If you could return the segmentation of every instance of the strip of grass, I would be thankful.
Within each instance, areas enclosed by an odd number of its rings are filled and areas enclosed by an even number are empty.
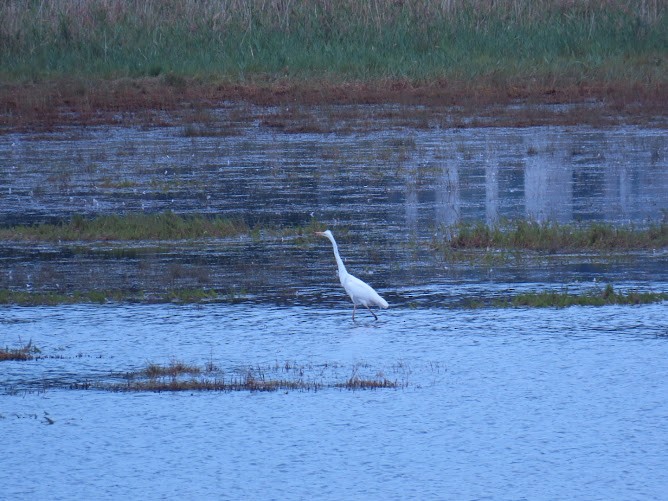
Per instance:
[[[88,219],[76,214],[71,220],[57,224],[47,223],[31,226],[14,226],[7,228],[0,228],[0,239],[11,240],[52,241],[129,240],[172,240],[211,237],[228,237],[250,232],[250,228],[245,222],[217,217],[206,217],[198,215],[178,215],[170,211],[157,214],[134,213],[122,215],[106,215]]]
[[[76,304],[132,303],[149,304],[171,303],[184,304],[198,304],[215,302],[236,303],[244,300],[244,294],[233,291],[219,292],[209,289],[193,289],[171,290],[160,293],[147,294],[142,291],[90,291],[66,293],[19,291],[0,289],[0,305],[37,306],[50,306]],[[598,306],[612,304],[626,305],[655,303],[668,300],[668,293],[633,291],[624,293],[615,291],[610,283],[605,289],[597,289],[577,294],[560,291],[550,291],[534,293],[523,293],[512,297],[491,301],[482,298],[455,305],[454,307],[506,307],[521,306],[538,307],[582,305]]]
[[[593,306],[616,305],[634,305],[660,302],[668,300],[668,294],[651,292],[629,291],[625,293],[616,291],[612,285],[608,284],[605,288],[594,290],[580,294],[574,294],[566,292],[552,291],[547,291],[535,293],[523,293],[506,300],[495,301],[495,306],[523,307],[555,307],[560,308],[572,306]]]
[[[57,223],[43,223],[35,225],[17,225],[0,228],[0,240],[27,241],[96,241],[117,240],[126,241],[175,240],[230,237],[244,235],[256,238],[262,230],[272,234],[301,236],[323,229],[323,225],[314,219],[302,226],[286,228],[256,226],[252,227],[243,220],[193,214],[189,215],[181,215],[168,211],[154,214],[131,213],[120,215],[104,215],[91,218],[75,215],[70,220]]]
[[[39,306],[49,306],[73,304],[103,304],[113,302],[119,302],[153,304],[164,303],[193,304],[212,302],[220,302],[235,303],[243,300],[243,294],[235,291],[219,292],[209,289],[176,289],[150,294],[143,291],[129,290],[104,290],[76,291],[68,293],[49,291],[31,291],[4,289],[0,289],[0,305]]]
[[[449,236],[435,243],[435,247],[443,252],[462,249],[512,249],[556,252],[577,250],[590,251],[658,249],[668,247],[668,223],[663,222],[644,229],[629,227],[618,227],[604,223],[596,223],[581,226],[552,223],[539,223],[528,221],[519,221],[489,227],[483,223],[473,224],[464,223],[447,229],[444,233]]]
[[[383,79],[483,81],[492,85],[538,81],[544,84],[577,83],[589,80],[607,81],[624,80],[646,87],[666,79],[666,48],[668,44],[668,19],[665,2],[642,2],[638,5],[618,0],[604,2],[545,0],[511,0],[501,3],[476,0],[390,2],[317,0],[306,2],[211,0],[201,2],[122,0],[54,0],[47,2],[0,2],[0,78],[5,81],[23,82],[66,77],[83,79],[163,76],[167,84],[178,88],[188,85],[185,76],[240,82],[270,80],[278,78]]]

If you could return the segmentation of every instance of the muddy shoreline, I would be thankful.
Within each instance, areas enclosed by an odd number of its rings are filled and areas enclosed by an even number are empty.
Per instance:
[[[33,130],[49,130],[62,125],[95,125],[114,124],[156,126],[170,126],[197,121],[194,112],[233,103],[246,103],[259,106],[282,106],[297,109],[314,106],[391,104],[421,106],[433,113],[451,113],[461,118],[452,125],[459,128],[486,125],[484,120],[466,120],[471,117],[493,118],[493,125],[524,127],[538,125],[595,125],[642,124],[666,128],[666,121],[652,122],[652,117],[668,116],[668,84],[661,82],[641,86],[624,82],[589,82],[561,87],[543,83],[527,82],[512,85],[489,82],[436,81],[418,84],[401,80],[333,83],[326,81],[259,81],[250,83],[204,82],[196,79],[156,77],[150,78],[94,81],[64,80],[25,84],[6,84],[0,86],[0,133]],[[546,105],[568,105],[568,109],[545,110]],[[513,109],[513,104],[537,106],[533,113],[524,105]]]

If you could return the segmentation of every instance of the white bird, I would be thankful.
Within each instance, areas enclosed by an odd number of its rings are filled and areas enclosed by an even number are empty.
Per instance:
[[[331,241],[338,268],[338,273],[341,284],[350,297],[354,305],[352,317],[353,321],[355,320],[355,312],[358,305],[365,306],[377,321],[377,316],[369,307],[376,306],[383,308],[388,308],[388,304],[372,287],[361,280],[348,273],[338,251],[338,247],[333,235],[329,229],[323,232],[316,232],[316,234],[327,238]]]

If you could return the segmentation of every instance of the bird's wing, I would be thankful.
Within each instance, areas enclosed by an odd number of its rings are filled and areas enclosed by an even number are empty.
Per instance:
[[[342,284],[343,286],[355,304],[360,304],[366,306],[378,306],[386,309],[389,305],[372,287],[363,281],[352,275],[348,274]]]

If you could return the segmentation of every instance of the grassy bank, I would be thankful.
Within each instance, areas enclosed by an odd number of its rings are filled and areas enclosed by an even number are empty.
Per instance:
[[[664,222],[643,229],[625,226],[620,227],[602,223],[595,223],[587,225],[569,225],[554,223],[540,223],[522,220],[495,225],[490,227],[482,223],[474,224],[463,223],[446,229],[444,238],[434,243],[435,248],[444,252],[449,252],[462,249],[511,249],[555,252],[574,251],[602,251],[655,249],[668,247],[668,223]]]
[[[504,79],[534,78],[578,81],[582,79],[652,81],[666,76],[661,63],[668,45],[666,3],[653,0],[632,3],[613,0],[603,2],[554,0],[490,2],[479,0],[384,2],[327,1],[283,2],[268,0],[183,2],[179,1],[97,0],[86,2],[70,0],[4,2],[0,8],[2,78],[16,80],[60,77],[113,78],[165,75],[176,86],[182,76],[237,80],[262,77],[337,78],[360,80],[375,79],[472,79],[480,77]]]
[[[156,107],[178,97],[193,99],[192,89],[200,88],[200,97],[221,97],[221,87],[242,98],[251,95],[238,87],[271,87],[273,95],[289,93],[296,99],[304,89],[300,82],[310,81],[322,93],[365,95],[364,86],[330,87],[324,83],[364,83],[401,94],[411,94],[411,89],[429,87],[447,95],[485,95],[521,97],[538,93],[559,93],[561,88],[574,88],[572,97],[581,99],[592,93],[603,96],[624,88],[633,99],[665,97],[667,79],[668,17],[665,1],[641,0],[632,4],[621,1],[510,0],[503,2],[473,0],[386,2],[325,1],[285,2],[274,0],[205,0],[200,2],[120,0],[54,0],[0,3],[0,79],[4,84],[3,112],[16,112],[60,99],[59,104],[113,107],[113,100],[139,99],[151,91],[145,79],[161,82],[162,91],[147,99]],[[56,81],[60,94],[42,86],[25,95],[16,91],[16,86]],[[100,85],[100,81],[117,81],[117,86]]]

